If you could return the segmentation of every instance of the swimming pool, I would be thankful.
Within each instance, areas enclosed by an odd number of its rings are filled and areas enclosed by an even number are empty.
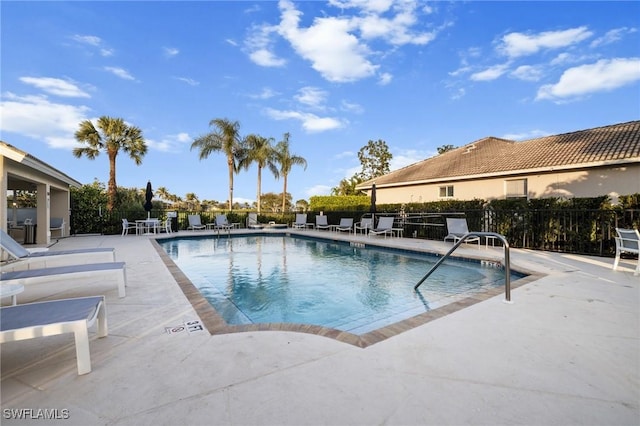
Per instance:
[[[368,245],[282,234],[276,235],[254,235],[223,237],[174,238],[158,241],[161,247],[226,322],[233,325],[275,323],[310,324],[360,335],[455,302],[475,294],[504,287],[504,270],[494,266],[487,266],[478,261],[448,260],[415,292],[412,288],[437,260],[436,256],[405,250],[374,248]],[[512,282],[524,275],[512,272]]]

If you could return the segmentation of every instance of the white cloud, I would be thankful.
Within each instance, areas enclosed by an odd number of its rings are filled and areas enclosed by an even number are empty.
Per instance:
[[[103,42],[101,38],[96,36],[88,35],[77,35],[77,34],[71,37],[76,42],[86,45],[99,48],[100,55],[106,57],[114,55],[114,50],[110,48],[105,47]]]
[[[602,91],[610,91],[640,80],[640,58],[617,58],[608,60],[601,60],[595,63],[583,65],[568,69],[563,74],[557,83],[542,86],[538,91],[536,99],[541,100],[547,99],[556,100],[575,98]]]
[[[90,98],[89,94],[79,88],[74,82],[57,78],[43,77],[20,77],[20,81],[24,83],[38,88],[49,94],[65,97],[71,97]]]
[[[388,73],[384,72],[386,73],[381,73],[379,77],[379,81],[378,84],[383,86],[388,84],[392,81],[393,77],[390,73]]]
[[[300,121],[303,128],[308,132],[313,133],[336,129],[344,127],[345,123],[333,117],[320,117],[314,114],[295,111],[285,111],[268,108],[264,111],[270,118],[277,120],[287,120],[292,119]]]
[[[12,93],[3,94],[4,101],[0,102],[0,115],[2,119],[3,132],[11,132],[23,135],[38,140],[45,141],[50,147],[69,149],[77,145],[74,135],[80,122],[87,119],[88,107],[56,103],[51,102],[46,96],[18,96]]]
[[[305,193],[307,197],[308,198],[312,196],[326,195],[330,195],[331,191],[331,187],[327,185],[319,184],[306,189]]]
[[[127,71],[122,68],[116,67],[104,67],[104,71],[105,70],[123,79],[128,80],[135,80],[135,78]]]
[[[337,160],[341,160],[349,158],[349,159],[357,157],[357,154],[351,151],[345,151],[334,155],[333,158]]]
[[[286,64],[286,60],[277,56],[276,54],[271,51],[273,43],[271,39],[271,35],[277,32],[277,27],[264,25],[262,26],[255,26],[250,30],[250,34],[245,41],[245,48],[249,53],[249,59],[258,65],[266,67],[281,67]]]
[[[513,71],[511,72],[511,76],[520,80],[529,81],[538,81],[542,78],[543,72],[541,67],[537,66],[523,65],[518,67]]]
[[[491,81],[496,79],[502,76],[508,70],[509,64],[499,64],[488,68],[486,70],[474,73],[470,77],[471,80],[476,81]]]
[[[190,143],[192,140],[188,133],[180,133],[173,135],[168,135],[164,137],[159,141],[151,139],[144,139],[150,149],[153,149],[164,152],[181,152],[183,147],[186,143]]]
[[[343,100],[342,99],[340,108],[344,111],[353,113],[360,114],[364,112],[364,108],[359,104],[349,102],[345,100]]]
[[[551,133],[541,130],[536,129],[527,132],[521,133],[506,134],[500,137],[508,140],[520,141],[549,136]]]
[[[316,87],[307,86],[298,90],[298,94],[293,97],[298,101],[298,102],[311,107],[318,108],[323,106],[326,101],[328,94],[327,92],[323,90]]]
[[[437,153],[435,152],[424,151],[413,149],[401,149],[391,154],[394,154],[390,162],[390,170],[392,171],[397,170],[424,160],[433,156]]]
[[[597,47],[614,43],[622,39],[625,35],[633,33],[637,31],[637,29],[633,28],[622,27],[608,31],[605,35],[594,40],[590,45],[592,48]]]
[[[165,57],[173,57],[179,54],[179,49],[171,47],[164,47],[163,49]]]
[[[264,66],[282,66],[285,62],[273,52],[273,37],[276,33],[286,40],[300,57],[309,62],[312,68],[322,75],[326,80],[333,82],[350,82],[374,76],[380,65],[370,59],[384,57],[384,52],[373,51],[366,41],[380,40],[394,47],[408,44],[425,45],[435,38],[435,32],[414,32],[411,28],[419,23],[418,13],[430,13],[430,10],[418,9],[418,2],[413,1],[369,0],[333,0],[328,4],[342,9],[341,14],[337,16],[324,15],[313,19],[308,27],[301,27],[301,18],[302,14],[291,0],[280,0],[281,21],[277,26],[264,25],[253,27],[245,43],[250,58],[254,63]],[[390,80],[390,75],[385,73],[380,78],[380,84],[387,84]],[[345,13],[345,9],[355,9],[351,14]]]
[[[275,91],[268,87],[264,87],[261,92],[257,94],[252,94],[248,95],[250,98],[255,99],[262,99],[264,100],[269,99],[279,94]]]
[[[512,58],[534,54],[543,49],[554,49],[561,48],[577,44],[592,36],[594,34],[584,26],[567,30],[557,31],[549,31],[536,34],[526,34],[515,32],[503,36],[497,50],[503,54]]]
[[[183,82],[189,84],[187,85],[196,86],[200,84],[198,81],[197,81],[190,78],[184,77],[174,77],[175,79]]]

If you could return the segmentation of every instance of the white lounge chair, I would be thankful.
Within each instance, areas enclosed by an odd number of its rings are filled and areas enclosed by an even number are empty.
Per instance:
[[[218,233],[221,230],[226,230],[229,234],[233,226],[232,224],[228,222],[227,216],[224,214],[218,214],[215,218],[215,222],[214,229],[218,229]]]
[[[368,234],[369,236],[374,235],[384,235],[385,239],[387,235],[393,236],[393,227],[394,217],[390,216],[384,216],[379,219],[377,228],[370,229]]]
[[[295,222],[292,224],[292,228],[297,229],[306,229],[307,227],[307,214],[303,214],[299,213],[296,216]]]
[[[335,228],[337,231],[342,232],[347,231],[345,232],[351,233],[353,229],[353,218],[341,218],[340,222]]]
[[[620,255],[623,253],[629,253],[638,255],[638,259],[636,268],[634,272],[634,276],[640,275],[640,232],[636,229],[630,229],[616,228],[617,237],[615,237],[616,247],[616,252],[613,266],[613,270],[617,269],[620,259]]]
[[[74,333],[78,375],[86,374],[92,371],[90,355],[88,329],[97,321],[97,337],[104,337],[108,335],[108,329],[104,296],[92,296],[94,297],[77,298],[47,301],[12,306],[0,308],[0,343],[57,335],[67,333]]]
[[[54,251],[43,251],[31,252],[18,243],[3,230],[0,229],[0,247],[16,260],[3,266],[3,271],[10,271],[60,266],[83,263],[110,262],[115,261],[115,250],[112,248],[96,248]]]
[[[359,229],[363,234],[366,234],[372,227],[373,229],[373,218],[362,218],[360,222],[356,222],[354,225],[354,233],[357,234]]]
[[[448,235],[443,238],[445,242],[450,239],[454,244],[458,241],[464,236],[469,233],[467,222],[465,218],[446,218],[447,227]],[[478,248],[480,245],[480,237],[471,237],[465,240],[465,242],[470,243],[474,242],[478,244]]]
[[[130,223],[126,218],[122,218],[122,236],[123,236],[129,233],[127,232],[132,229],[137,231],[135,232],[138,233],[138,227],[136,223]]]
[[[265,226],[264,225],[259,223],[258,221],[258,217],[257,213],[249,213],[247,217],[247,228],[252,229],[261,229]]]
[[[64,218],[50,218],[50,232],[56,231],[60,231],[60,236],[61,238],[65,236],[65,232],[66,224]]]
[[[187,230],[191,229],[192,230],[198,230],[205,229],[206,225],[202,225],[200,215],[188,215],[188,220],[189,226],[188,224]]]
[[[318,230],[326,230],[331,228],[331,225],[329,225],[327,220],[327,216],[323,215],[316,215],[316,221],[315,228]]]
[[[20,284],[25,285],[43,283],[49,283],[57,281],[67,281],[70,277],[74,278],[95,277],[100,274],[113,277],[117,281],[119,298],[125,297],[126,293],[125,289],[126,283],[126,271],[124,262],[110,262],[106,263],[95,263],[76,265],[49,267],[45,268],[0,272],[0,281],[3,284]]]

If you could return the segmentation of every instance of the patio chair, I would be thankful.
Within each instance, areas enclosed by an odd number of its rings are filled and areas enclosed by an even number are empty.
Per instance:
[[[246,221],[247,228],[252,229],[261,229],[265,226],[264,225],[259,223],[258,221],[258,217],[257,213],[249,213],[247,217],[247,223]]]
[[[49,284],[56,281],[66,281],[70,278],[94,278],[98,275],[103,275],[112,277],[117,281],[119,298],[125,297],[126,275],[125,262],[109,262],[105,263],[93,263],[76,265],[60,266],[34,269],[24,270],[4,271],[0,272],[0,281],[4,284],[20,284],[25,285],[45,283]]]
[[[50,232],[56,231],[60,231],[60,236],[62,239],[65,235],[65,227],[66,223],[64,219],[65,218],[50,218]]]
[[[296,216],[295,222],[292,224],[292,228],[297,229],[306,229],[307,225],[307,214],[298,213]]]
[[[341,218],[340,222],[335,228],[337,231],[342,232],[347,231],[345,232],[351,233],[353,229],[353,218]]]
[[[122,236],[127,235],[128,235],[128,231],[132,229],[136,230],[136,234],[138,231],[138,227],[136,223],[130,223],[126,218],[122,218]]]
[[[172,219],[169,217],[167,217],[162,223],[161,228],[166,234],[172,233]]]
[[[329,225],[327,220],[327,216],[323,215],[316,215],[316,221],[315,228],[318,230],[326,230],[331,228],[331,225]]]
[[[26,249],[4,231],[0,229],[0,247],[12,257],[16,260],[3,266],[4,271],[22,270],[36,268],[40,268],[82,263],[107,262],[111,262],[115,261],[115,250],[112,248],[97,248],[51,251],[50,250],[33,252]]]
[[[216,219],[215,223],[214,228],[218,230],[218,232],[221,230],[226,230],[229,234],[233,226],[232,224],[228,222],[227,216],[224,214],[218,214],[215,219]]]
[[[394,217],[390,216],[384,216],[379,219],[377,228],[370,229],[368,234],[369,236],[374,235],[384,235],[385,239],[387,235],[393,236],[393,227]]]
[[[108,330],[104,295],[91,297],[54,300],[25,304],[0,308],[0,343],[23,340],[69,333],[74,333],[78,375],[86,374],[92,371],[90,355],[88,329],[97,321],[97,337],[104,337],[108,336]]]
[[[200,215],[188,215],[188,220],[189,226],[188,224],[187,230],[191,229],[192,230],[201,230],[206,228],[206,225],[201,224],[201,219]]]
[[[458,241],[464,236],[469,233],[467,222],[465,218],[446,218],[447,227],[448,235],[443,238],[445,242],[450,239],[452,240],[454,244]],[[480,247],[480,237],[472,237],[465,240],[465,242],[470,243],[474,242],[478,244],[478,247]]]
[[[621,254],[624,253],[636,254],[638,257],[637,265],[634,272],[634,276],[640,275],[640,232],[636,229],[630,229],[616,228],[617,237],[615,237],[616,247],[616,252],[613,266],[613,270],[617,269],[620,259]]]
[[[364,234],[366,234],[373,226],[373,218],[362,218],[360,222],[356,222],[354,225],[354,233],[357,234],[359,229]]]

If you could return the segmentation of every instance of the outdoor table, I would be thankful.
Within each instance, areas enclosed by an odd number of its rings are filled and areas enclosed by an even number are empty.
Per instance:
[[[155,218],[150,218],[148,219],[136,220],[136,230],[138,235],[147,235],[156,234],[159,226],[159,219]]]
[[[17,294],[24,292],[24,285],[20,284],[2,284],[0,287],[0,297],[7,297],[11,296],[12,300],[12,305],[17,305]]]

